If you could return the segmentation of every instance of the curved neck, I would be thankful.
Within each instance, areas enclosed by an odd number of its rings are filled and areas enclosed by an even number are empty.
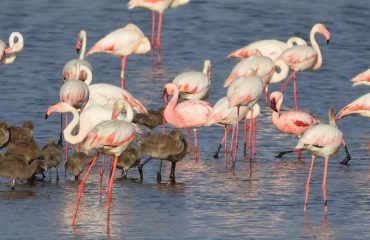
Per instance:
[[[303,39],[299,37],[293,36],[294,37],[290,37],[287,41],[287,47],[289,48],[295,46],[303,45],[307,45],[306,41]]]
[[[10,47],[15,49],[15,52],[19,52],[23,49],[24,43],[23,36],[18,32],[12,32],[9,38],[9,45]],[[17,42],[15,42],[15,38],[17,38]]]
[[[82,131],[79,130],[78,134],[76,135],[72,135],[72,132],[75,128],[79,122],[80,117],[76,109],[71,106],[70,106],[67,112],[71,112],[73,116],[73,118],[72,120],[63,131],[64,137],[67,142],[71,144],[76,144],[82,142],[85,138],[87,134],[86,132]]]
[[[174,90],[172,95],[173,95],[169,102],[168,103],[164,111],[164,116],[165,114],[166,120],[167,120],[169,116],[172,116],[178,100],[179,92],[177,86],[173,84],[171,84]],[[169,110],[170,112],[170,113],[168,112]]]
[[[82,39],[82,46],[79,57],[80,60],[83,60],[85,55],[86,49],[86,44],[87,38],[86,33],[85,31],[81,31],[80,34],[79,38],[80,36]]]
[[[315,70],[321,67],[322,63],[322,57],[320,49],[316,41],[315,37],[315,33],[318,32],[316,28],[315,27],[311,30],[310,35],[310,41],[313,48],[317,54],[317,57],[316,62],[312,68],[312,70]]]
[[[279,59],[275,61],[275,70],[272,77],[269,83],[276,83],[281,81],[287,77],[289,72],[289,68],[288,66],[283,60]],[[276,70],[276,66],[280,68],[280,72],[277,72]]]
[[[132,122],[134,116],[132,107],[131,106],[127,101],[124,101],[124,103],[126,111],[126,119],[124,119],[128,122]]]
[[[90,69],[84,65],[81,65],[80,63],[80,71],[84,71],[86,74],[86,80],[83,82],[87,85],[90,85],[92,81],[92,73]]]
[[[203,72],[202,70],[203,74],[205,74],[208,78],[210,81],[211,77],[211,64],[209,60],[206,60],[204,63]]]

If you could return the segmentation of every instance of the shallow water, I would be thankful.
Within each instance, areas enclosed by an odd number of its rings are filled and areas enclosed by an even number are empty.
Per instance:
[[[328,182],[328,199],[329,215],[325,219],[321,188],[323,168],[323,160],[317,160],[312,180],[308,215],[303,215],[303,204],[310,157],[307,153],[302,156],[306,163],[298,163],[294,154],[281,160],[273,158],[277,152],[294,147],[297,141],[294,137],[281,134],[271,125],[271,110],[265,108],[258,120],[257,159],[251,162],[244,159],[241,150],[234,171],[224,167],[223,157],[217,160],[211,157],[224,131],[216,127],[199,130],[200,158],[196,161],[190,155],[177,165],[176,184],[168,182],[169,164],[164,164],[162,184],[155,179],[158,162],[154,161],[144,167],[144,183],[133,180],[120,180],[118,172],[114,188],[109,236],[106,230],[106,199],[98,200],[98,168],[95,168],[86,185],[75,229],[71,224],[78,183],[70,175],[56,183],[54,172],[52,181],[17,184],[15,192],[9,192],[8,179],[0,179],[0,213],[1,239],[55,239],[103,239],[109,237],[113,239],[342,239],[369,239],[370,208],[370,176],[368,143],[370,125],[368,119],[356,116],[345,118],[339,123],[352,156],[349,167],[338,164],[344,156],[343,148],[329,163]],[[308,32],[314,23],[323,22],[332,33],[332,41],[327,47],[322,36],[317,37],[324,59],[323,67],[316,72],[298,73],[299,106],[327,122],[327,109],[332,105],[338,109],[370,90],[364,86],[351,88],[350,78],[369,68],[370,48],[369,34],[370,4],[367,0],[357,1],[288,1],[282,5],[276,1],[254,1],[194,0],[186,6],[165,12],[162,36],[162,50],[163,64],[159,66],[151,64],[149,55],[128,57],[126,75],[128,90],[149,108],[158,108],[161,104],[162,86],[183,71],[201,69],[204,58],[212,59],[212,85],[208,101],[214,103],[226,93],[222,84],[236,62],[225,58],[229,52],[250,42],[271,38],[284,40],[293,34],[308,39]],[[75,40],[80,29],[88,31],[88,47],[107,33],[130,22],[136,23],[149,37],[151,13],[142,9],[127,10],[126,1],[90,1],[2,0],[0,19],[1,38],[6,39],[12,31],[22,32],[25,39],[25,47],[13,64],[0,66],[0,86],[1,119],[15,125],[29,119],[36,121],[35,137],[40,146],[46,144],[49,138],[58,138],[58,115],[52,116],[46,122],[43,117],[48,106],[57,102],[61,83],[61,71],[65,62],[77,56],[74,49]],[[106,82],[119,85],[119,58],[99,53],[88,58],[94,68],[94,82]],[[288,87],[285,105],[293,106],[292,87]],[[131,170],[130,177],[138,178],[137,171]],[[279,86],[272,86],[272,90],[279,90]]]

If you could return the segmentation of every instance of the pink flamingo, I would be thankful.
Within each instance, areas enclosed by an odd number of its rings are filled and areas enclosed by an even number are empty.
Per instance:
[[[258,50],[254,50],[256,51],[256,56],[250,57],[246,59],[241,61],[235,65],[231,72],[229,76],[224,83],[224,87],[228,87],[234,80],[244,75],[248,69],[252,69],[256,71],[259,76],[260,76],[264,82],[265,88],[265,105],[268,106],[268,86],[270,82],[275,83],[280,82],[288,76],[289,68],[283,60],[278,60],[274,61],[267,57],[261,56],[261,54]],[[280,72],[276,72],[276,67],[280,67]]]
[[[125,74],[126,56],[133,54],[146,54],[150,49],[150,45],[149,41],[139,27],[131,23],[129,23],[123,28],[118,29],[108,34],[97,42],[94,45],[88,52],[86,56],[96,53],[102,52],[111,54],[116,56],[121,57],[121,88],[124,89],[125,83]]]
[[[191,100],[189,99],[203,100],[207,98],[209,89],[211,84],[211,60],[205,60],[202,72],[191,71],[182,73],[174,78],[173,82],[178,88],[180,96],[184,99]]]
[[[350,115],[355,114],[359,114],[365,117],[370,117],[370,93],[368,93],[364,95],[355,100],[340,110],[336,117],[338,120]]]
[[[108,120],[95,125],[88,133],[81,143],[81,149],[88,151],[94,148],[97,152],[82,180],[79,186],[79,190],[72,224],[74,226],[80,201],[85,183],[90,172],[95,165],[99,154],[112,155],[115,157],[111,176],[108,185],[108,189],[107,193],[108,197],[108,201],[107,222],[109,227],[111,196],[114,179],[118,158],[121,154],[128,146],[130,142],[134,139],[136,132],[135,127],[132,123],[122,120]],[[62,102],[48,108],[45,118],[54,112],[62,112],[60,113],[71,112],[73,115],[73,119],[69,125],[63,131],[66,141],[71,142],[75,142],[75,136],[72,135],[72,131],[77,125],[79,121],[79,116],[77,110],[68,104],[63,102]]]
[[[128,3],[128,8],[131,9],[138,7],[140,7],[148,9],[152,11],[152,21],[151,44],[151,55],[152,63],[154,60],[154,52],[155,44],[154,40],[155,36],[154,37],[155,29],[155,12],[158,12],[159,16],[158,26],[157,31],[157,35],[156,44],[158,48],[158,64],[161,64],[161,36],[162,20],[164,11],[168,8],[175,8],[186,4],[190,2],[190,0],[134,0],[130,0]]]
[[[323,181],[322,188],[324,201],[325,211],[326,216],[328,212],[327,206],[326,181],[327,176],[328,162],[330,157],[336,154],[342,143],[345,145],[343,139],[343,134],[338,128],[335,121],[335,111],[332,107],[329,110],[329,116],[330,124],[319,123],[310,127],[310,128],[306,130],[302,137],[300,138],[296,147],[297,150],[309,150],[312,154],[312,159],[309,173],[306,185],[306,193],[304,207],[304,212],[307,212],[307,207],[308,199],[310,188],[310,182],[314,164],[315,159],[318,155],[325,158],[325,163]],[[346,153],[349,154],[347,150],[346,148]]]
[[[0,38],[0,63],[3,64],[10,64],[14,62],[16,58],[16,54],[18,53],[23,49],[24,45],[24,40],[22,34],[18,32],[12,32],[9,37],[9,47],[6,46],[5,42],[3,42]]]
[[[289,67],[293,72],[282,86],[281,91],[283,94],[289,82],[293,77],[294,81],[294,90],[295,110],[298,111],[298,98],[296,86],[296,78],[295,78],[297,71],[303,71],[311,69],[312,70],[316,70],[320,68],[322,64],[322,57],[321,52],[319,46],[316,41],[315,37],[315,33],[319,33],[323,35],[327,41],[328,45],[331,37],[330,33],[323,24],[317,22],[312,28],[310,34],[310,41],[312,46],[295,46],[287,49],[281,54],[280,59],[284,60]]]
[[[239,117],[239,111],[240,106],[247,106],[250,110],[261,96],[263,91],[263,81],[254,69],[250,69],[246,71],[245,75],[237,79],[231,84],[227,90],[227,98],[229,103],[229,107],[233,107],[238,106],[237,112]],[[233,158],[234,165],[235,164],[238,147],[238,135],[239,121],[236,124],[236,131],[235,138],[236,136],[235,145],[235,150]]]
[[[278,40],[273,39],[263,40],[257,41],[249,44],[242,48],[236,50],[232,52],[227,56],[230,58],[240,58],[242,59],[250,57],[255,55],[255,51],[253,50],[257,50],[261,52],[262,56],[265,56],[270,58],[273,60],[277,60],[283,51],[287,49],[296,45],[307,45],[306,41],[301,38],[293,36],[288,39],[287,42],[285,42]]]
[[[364,85],[368,85],[369,87],[370,83],[370,69],[369,69],[365,71],[361,73],[360,73],[353,78],[352,79],[353,84],[352,86]]]
[[[86,49],[87,35],[86,31],[82,30],[79,33],[76,43],[76,50],[78,54],[79,52],[79,58],[77,59],[72,59],[69,61],[64,65],[62,74],[63,80],[78,80],[85,81],[87,76],[85,72],[80,70],[80,66],[82,65],[90,69],[91,73],[92,71],[92,67],[90,63],[88,61],[84,60]]]
[[[273,92],[270,96],[271,103],[270,105],[273,110],[272,117],[272,121],[275,126],[279,130],[284,133],[291,134],[295,135],[299,137],[311,126],[317,123],[318,121],[316,118],[309,114],[302,111],[289,111],[281,113],[280,109],[283,102],[283,94],[280,92]],[[298,151],[298,159],[300,160],[301,151]]]
[[[167,105],[164,111],[164,117],[166,121],[172,125],[177,128],[193,128],[194,134],[194,156],[196,160],[198,157],[197,128],[200,127],[205,126],[208,118],[210,115],[212,108],[210,104],[206,102],[199,100],[187,100],[177,104],[178,99],[179,95],[179,91],[177,87],[174,83],[169,83],[164,86],[163,98],[167,104]],[[168,101],[168,95],[173,95],[169,102]]]

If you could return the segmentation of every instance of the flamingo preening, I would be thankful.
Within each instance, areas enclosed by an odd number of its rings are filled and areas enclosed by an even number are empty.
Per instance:
[[[6,43],[0,39],[0,64],[10,64],[14,62],[16,58],[16,54],[20,52],[23,49],[24,45],[24,40],[22,34],[18,32],[12,32],[9,37],[9,47],[7,47]]]
[[[315,36],[316,33],[319,33],[324,36],[328,45],[331,38],[331,34],[323,24],[317,22],[312,28],[310,32],[310,38],[311,46],[295,46],[287,49],[283,52],[279,58],[280,59],[284,60],[291,70],[293,71],[281,88],[281,92],[284,93],[291,79],[293,79],[294,83],[294,92],[295,110],[298,111],[298,98],[296,86],[296,74],[298,71],[315,70],[319,69],[322,64],[322,57],[321,52],[319,46],[316,41]]]
[[[124,28],[120,28],[108,34],[93,45],[93,47],[87,52],[86,56],[96,53],[108,53],[117,56],[121,58],[121,88],[124,89],[125,85],[125,74],[126,56],[133,54],[146,54],[151,49],[149,41],[139,27],[138,28],[135,24],[129,23]]]
[[[128,3],[128,8],[130,9],[138,7],[140,7],[148,9],[152,11],[152,21],[151,44],[151,55],[152,63],[154,60],[154,50],[156,44],[158,48],[158,64],[161,64],[161,32],[163,15],[164,11],[168,8],[175,8],[186,4],[190,2],[190,0],[149,0],[151,1],[143,0],[130,0]],[[159,16],[157,32],[157,36],[156,43],[155,45],[155,24],[156,20],[155,19],[155,12],[158,12]]]

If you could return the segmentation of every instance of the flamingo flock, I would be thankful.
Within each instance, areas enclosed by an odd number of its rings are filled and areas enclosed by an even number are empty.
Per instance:
[[[104,170],[104,160],[110,159],[110,176],[106,187],[107,201],[107,225],[109,225],[113,187],[117,168],[124,170],[122,177],[127,177],[127,173],[130,168],[138,167],[141,182],[143,179],[143,166],[153,159],[162,160],[157,175],[157,181],[162,180],[161,169],[163,159],[171,162],[170,181],[175,181],[175,164],[191,152],[190,129],[194,132],[193,151],[194,159],[199,159],[198,129],[215,125],[224,129],[224,133],[214,157],[219,157],[221,147],[224,145],[225,167],[230,156],[231,168],[235,168],[235,163],[238,159],[239,137],[239,122],[244,120],[244,156],[248,144],[249,160],[256,159],[256,139],[257,119],[263,113],[258,102],[264,95],[266,107],[269,102],[272,113],[271,123],[281,132],[298,136],[297,144],[294,149],[283,153],[297,151],[299,160],[303,151],[311,152],[312,158],[306,188],[304,211],[306,212],[313,168],[316,157],[323,157],[325,161],[323,182],[324,214],[328,214],[326,183],[329,159],[336,154],[342,144],[346,151],[345,165],[351,159],[341,131],[335,121],[355,113],[370,118],[370,93],[365,94],[341,109],[336,116],[333,108],[329,109],[329,124],[322,123],[314,116],[299,109],[296,79],[297,72],[309,70],[319,70],[323,62],[323,57],[315,37],[316,33],[322,34],[329,44],[331,34],[323,23],[316,23],[310,31],[310,46],[305,40],[294,36],[283,42],[275,39],[263,40],[249,44],[230,53],[228,57],[241,60],[234,67],[224,82],[227,93],[214,104],[207,102],[211,85],[211,59],[204,59],[202,71],[191,71],[180,73],[173,81],[164,84],[162,97],[165,107],[157,111],[149,110],[125,88],[126,57],[132,54],[145,54],[151,51],[151,58],[154,63],[154,50],[157,46],[158,64],[162,63],[161,52],[161,31],[164,11],[169,8],[173,8],[189,3],[191,0],[129,0],[128,9],[140,7],[152,10],[152,23],[151,42],[137,25],[130,23],[121,28],[114,30],[98,41],[87,51],[87,32],[81,29],[75,46],[80,58],[69,60],[64,66],[62,72],[63,84],[60,89],[59,102],[47,108],[45,119],[54,113],[71,113],[73,117],[69,123],[67,115],[65,126],[61,128],[65,142],[73,146],[73,153],[70,159],[67,144],[65,154],[65,169],[73,174],[77,180],[85,168],[87,169],[78,188],[78,194],[72,224],[76,223],[79,206],[88,176],[98,161],[99,155],[103,155],[99,192],[101,193]],[[0,175],[11,178],[13,189],[16,179],[26,179],[36,174],[39,169],[57,168],[61,161],[61,146],[52,141],[40,151],[37,147],[23,154],[14,155],[12,148],[10,128],[6,123],[0,122],[0,143],[9,150],[0,160]],[[107,53],[121,58],[120,87],[104,83],[91,84],[93,77],[93,67],[85,58],[96,53]],[[13,63],[16,57],[23,47],[23,39],[21,33],[12,33],[9,39],[9,46],[0,40],[0,61],[5,64]],[[292,78],[294,85],[294,111],[282,111],[283,95]],[[369,85],[370,69],[352,78],[353,85]],[[268,84],[281,82],[286,79],[279,92],[268,93]],[[152,129],[163,123],[163,133],[151,133]],[[166,135],[164,125],[167,123],[176,128]],[[17,142],[17,147],[34,145],[30,139],[24,143]],[[24,126],[25,135],[33,136],[33,131]],[[150,129],[149,134],[144,134],[140,129],[140,125]],[[156,11],[159,15],[156,39],[155,34]],[[188,140],[181,132],[185,127],[188,131]],[[228,135],[232,124],[232,137],[228,142]],[[146,161],[141,162],[142,156],[149,156]],[[13,171],[9,161],[18,171]],[[43,162],[41,158],[46,159],[48,163]]]

